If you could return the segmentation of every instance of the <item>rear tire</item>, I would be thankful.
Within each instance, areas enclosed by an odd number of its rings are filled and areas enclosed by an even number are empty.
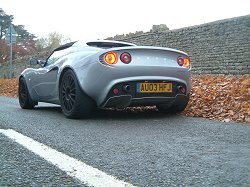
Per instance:
[[[161,112],[163,113],[174,114],[179,113],[185,110],[186,106],[188,105],[189,99],[189,95],[185,97],[183,97],[183,96],[176,99],[176,100],[173,104],[169,106],[170,105],[157,105],[157,109]]]
[[[25,77],[21,77],[19,80],[18,97],[19,95],[19,103],[22,109],[33,109],[34,107],[37,103],[33,101],[32,100],[30,97],[27,86],[26,82],[24,78]]]
[[[88,118],[96,107],[96,105],[94,101],[84,93],[82,91],[79,85],[76,77],[73,71],[69,69],[63,75],[60,85],[59,92],[60,96],[60,100],[62,111],[67,118]]]

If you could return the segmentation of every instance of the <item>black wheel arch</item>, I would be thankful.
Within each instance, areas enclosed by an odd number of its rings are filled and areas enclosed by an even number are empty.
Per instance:
[[[67,70],[72,70],[73,72],[75,71],[71,68],[67,66],[67,67],[64,68],[61,72],[59,78],[59,84],[58,89],[60,89],[60,87],[63,76]],[[77,79],[78,81],[78,78]],[[79,84],[79,81],[78,82]]]
[[[73,71],[77,80],[77,83],[80,85],[80,81],[79,81],[77,76],[75,75],[77,75],[73,69],[74,68],[72,68],[68,66],[64,67],[64,68],[61,72],[59,77],[58,88],[58,93],[61,94],[59,92],[62,79],[65,73],[69,70]],[[80,86],[81,90],[85,93],[81,86]]]
[[[58,95],[60,99],[60,89],[62,79],[64,74],[69,70],[73,71],[73,73],[74,73],[77,80],[77,82],[80,87],[82,92],[89,97],[96,103],[96,101],[83,90],[81,86],[80,82],[77,75],[74,70],[74,69],[68,66],[64,67],[64,68],[61,72],[59,77],[58,88],[58,93],[59,95]]]
[[[22,74],[22,75],[19,76],[19,82],[22,77],[24,80],[25,80],[28,91],[30,94],[30,89],[27,83],[27,77],[26,76]]]
[[[31,96],[29,88],[27,82],[27,78],[26,80],[25,76],[21,75],[19,78],[18,89],[18,98],[20,95],[19,96],[20,92],[19,94],[20,90],[20,81],[22,80],[24,85],[27,92],[27,99],[29,100],[24,101],[25,103],[26,104],[22,103],[25,105],[21,106],[21,107],[25,109],[30,109],[34,108],[34,106],[38,104],[38,102],[33,100],[33,98],[31,98]],[[19,101],[20,103],[20,99],[19,97]]]
[[[75,73],[71,68],[68,68],[64,70],[64,71],[61,75],[60,83],[59,88],[59,98],[62,110],[64,114],[67,118],[86,118],[90,117],[92,112],[96,109],[96,103],[93,99],[83,92],[82,88],[80,87],[79,82]]]

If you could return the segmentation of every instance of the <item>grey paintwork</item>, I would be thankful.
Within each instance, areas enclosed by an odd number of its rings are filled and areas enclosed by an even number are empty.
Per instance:
[[[190,70],[183,67],[178,66],[176,60],[178,56],[187,56],[187,54],[178,50],[167,48],[158,47],[136,46],[131,43],[131,46],[112,48],[102,48],[89,46],[84,43],[77,42],[68,48],[60,51],[64,55],[52,64],[38,69],[29,68],[23,71],[21,74],[26,80],[31,99],[38,102],[48,102],[58,104],[60,104],[59,97],[59,90],[60,78],[65,69],[68,68],[72,69],[75,73],[81,88],[86,94],[96,101],[97,106],[101,107],[109,91],[114,84],[125,81],[156,80],[177,81],[183,83],[187,86],[187,94],[189,94],[191,89]],[[119,59],[117,64],[113,65],[107,65],[99,61],[100,56],[109,51],[116,51],[119,57],[122,52],[129,52],[132,57],[132,62],[129,64],[124,64]],[[108,41],[104,42],[120,43],[124,42]]]

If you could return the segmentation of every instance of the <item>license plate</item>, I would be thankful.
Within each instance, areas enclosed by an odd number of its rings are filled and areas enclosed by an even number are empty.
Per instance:
[[[172,83],[137,83],[137,93],[167,93],[172,92]]]

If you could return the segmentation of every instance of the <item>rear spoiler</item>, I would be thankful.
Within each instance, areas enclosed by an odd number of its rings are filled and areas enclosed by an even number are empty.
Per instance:
[[[96,40],[98,41],[93,41],[85,43],[89,46],[94,47],[104,48],[108,48],[123,47],[136,46],[135,44],[124,42],[117,41],[105,40]]]

